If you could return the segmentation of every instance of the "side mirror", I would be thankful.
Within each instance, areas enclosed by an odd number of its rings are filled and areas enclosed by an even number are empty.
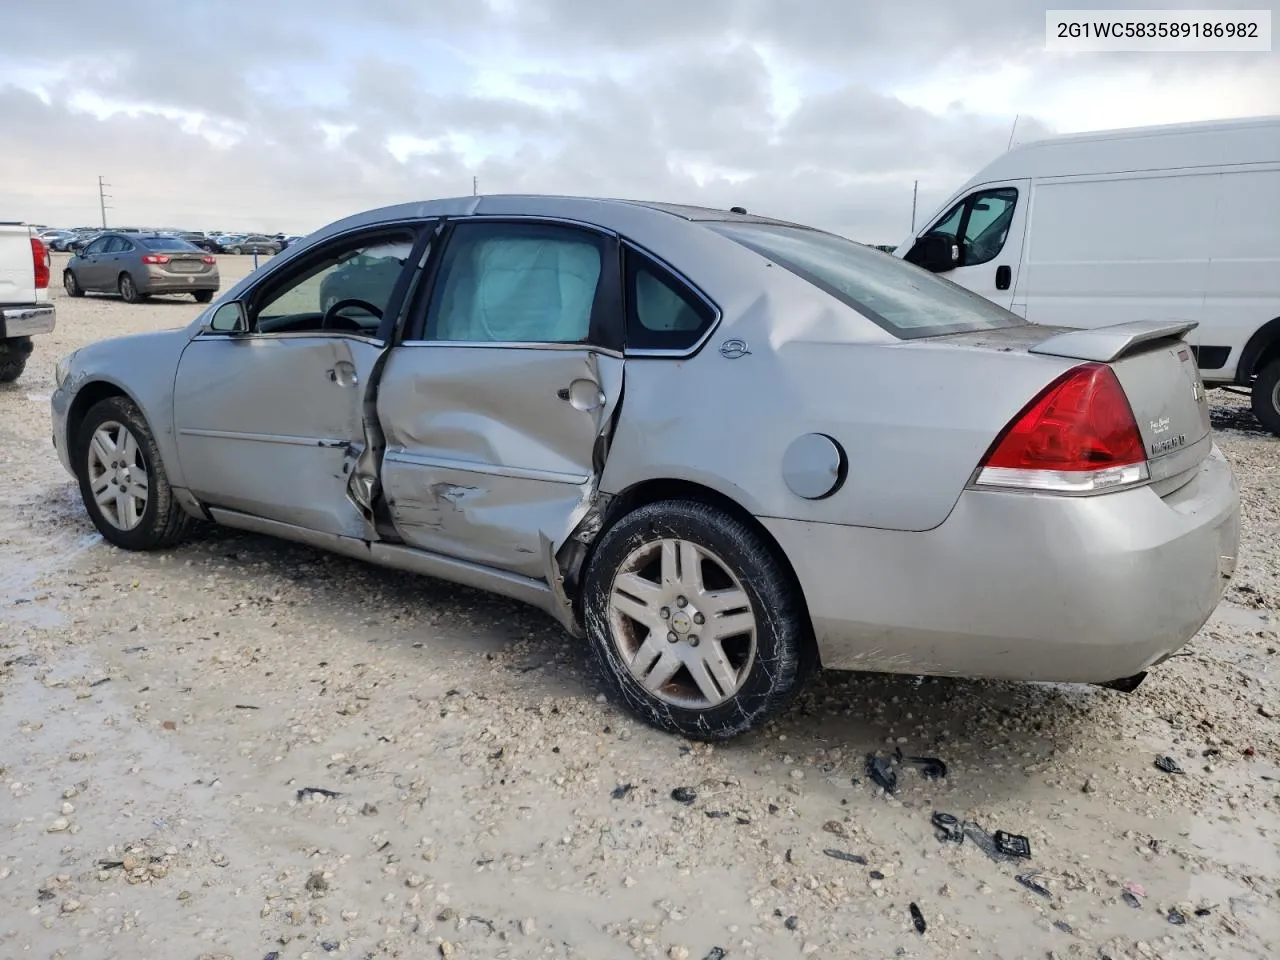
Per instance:
[[[230,301],[220,306],[214,313],[207,325],[206,329],[210,332],[225,334],[231,336],[242,335],[249,332],[249,324],[243,305],[238,301]]]
[[[930,233],[919,238],[905,256],[905,260],[936,273],[942,273],[955,268],[959,263],[959,246],[954,239],[944,234]]]

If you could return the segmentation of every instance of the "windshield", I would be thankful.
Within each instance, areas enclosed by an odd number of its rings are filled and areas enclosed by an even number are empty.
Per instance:
[[[863,314],[896,337],[907,339],[1024,325],[1027,321],[958,285],[876,249],[834,235],[806,228],[767,224],[716,222],[705,225],[798,275]]]
[[[169,251],[173,252],[186,251],[192,251],[198,249],[191,244],[181,239],[174,237],[158,237],[156,238],[143,238],[140,242],[149,249],[159,251]]]

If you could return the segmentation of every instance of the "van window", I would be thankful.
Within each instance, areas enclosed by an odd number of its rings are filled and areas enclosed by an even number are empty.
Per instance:
[[[1006,187],[979,191],[959,202],[927,233],[943,235],[955,242],[959,236],[960,256],[958,266],[972,266],[988,262],[998,256],[1005,243],[1018,199],[1017,188]]]
[[[1024,325],[1024,319],[948,280],[878,250],[832,234],[808,228],[754,223],[712,222],[705,226],[739,243],[806,280],[857,311],[898,338],[908,339]]]

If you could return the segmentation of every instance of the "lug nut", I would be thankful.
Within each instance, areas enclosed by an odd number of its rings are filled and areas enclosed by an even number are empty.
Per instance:
[[[667,637],[668,642],[674,643],[678,642],[678,635],[674,632],[668,632]]]
[[[671,615],[670,607],[663,607],[660,611],[660,617],[665,620],[669,619]]]
[[[693,647],[697,647],[700,642],[700,638],[695,634],[689,636],[688,641],[689,645]]]
[[[683,608],[687,606],[688,600],[683,596],[679,596],[676,601],[677,607]]]
[[[699,612],[700,613],[695,613],[692,619],[695,624],[701,625],[705,622],[705,618],[703,614]]]

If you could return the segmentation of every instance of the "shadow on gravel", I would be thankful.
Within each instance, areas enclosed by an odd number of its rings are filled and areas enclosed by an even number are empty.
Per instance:
[[[1223,431],[1230,431],[1264,437],[1273,437],[1272,433],[1260,424],[1249,405],[1247,403],[1237,406],[1217,405],[1210,408],[1210,421],[1214,430]]]

